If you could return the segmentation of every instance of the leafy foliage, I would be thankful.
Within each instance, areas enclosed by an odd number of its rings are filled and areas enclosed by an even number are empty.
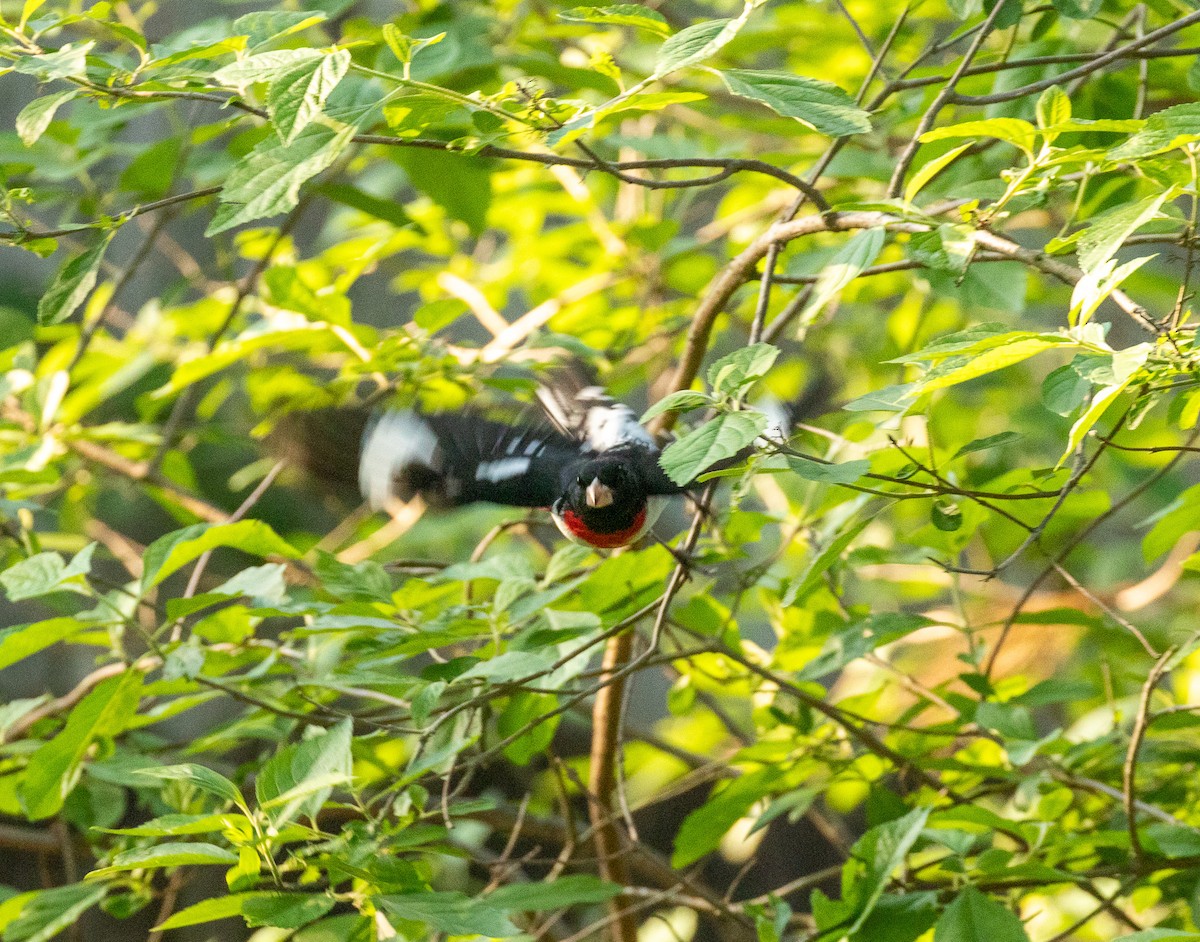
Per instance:
[[[0,903],[3,942],[50,939],[102,911],[160,934],[230,919],[304,942],[465,936],[632,940],[665,924],[676,937],[864,942],[1200,938],[1200,815],[1197,444],[1200,403],[1192,293],[1200,200],[1199,14],[1185,4],[1076,0],[815,6],[798,0],[590,6],[417,2],[388,23],[380,5],[328,0],[232,15],[227,4],[24,2],[0,2],[0,265],[0,509],[4,618],[0,712],[0,857],[34,846],[63,866],[12,865]],[[664,437],[663,470],[695,488],[645,546],[605,557],[562,544],[542,513],[479,507],[440,516],[409,505],[389,519],[356,511],[357,495],[318,490],[287,452],[288,415],[336,407],[509,408],[530,402],[543,374],[571,360],[593,368]],[[334,478],[355,453],[336,421],[319,453]]]

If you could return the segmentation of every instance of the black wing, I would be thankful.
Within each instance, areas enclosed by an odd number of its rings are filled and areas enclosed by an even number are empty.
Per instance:
[[[497,422],[471,413],[422,415],[409,411],[393,411],[380,414],[363,436],[359,474],[360,488],[369,505],[379,510],[395,499],[407,501],[418,495],[434,506],[457,506],[478,501],[525,507],[548,507],[561,495],[562,483],[583,459],[585,446],[547,427]]]
[[[658,460],[660,453],[659,449],[643,446],[637,442],[607,450],[601,453],[604,458],[619,457],[626,466],[632,468],[640,481],[647,496],[668,496],[682,493],[693,484],[686,487],[678,485],[669,478],[663,470]]]

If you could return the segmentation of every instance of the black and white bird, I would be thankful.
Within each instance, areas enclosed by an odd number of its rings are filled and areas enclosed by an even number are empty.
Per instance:
[[[410,410],[382,412],[369,423],[362,437],[358,479],[363,497],[372,509],[381,510],[419,496],[433,507],[453,507],[480,501],[512,506],[549,509],[559,530],[572,541],[604,550],[630,545],[649,530],[660,513],[666,498],[687,490],[671,480],[658,464],[659,448],[629,407],[612,401],[597,387],[588,387],[567,398],[548,388],[541,395],[543,406],[556,427],[503,423],[469,412],[424,415]]]

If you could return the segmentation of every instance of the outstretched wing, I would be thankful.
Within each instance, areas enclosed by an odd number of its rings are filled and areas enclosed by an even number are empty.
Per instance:
[[[391,411],[380,414],[363,436],[358,479],[364,497],[373,509],[381,509],[395,499],[406,501],[418,495],[434,506],[457,506],[477,501],[527,507],[548,507],[561,495],[564,477],[581,461],[585,446],[549,428],[526,425],[509,425],[469,413],[421,415],[411,411]]]
[[[656,444],[649,432],[638,423],[636,413],[629,407],[616,401],[598,384],[594,373],[578,362],[573,362],[549,371],[535,393],[548,419],[565,435],[581,440],[594,452],[601,453],[629,444],[636,444],[653,450]]]

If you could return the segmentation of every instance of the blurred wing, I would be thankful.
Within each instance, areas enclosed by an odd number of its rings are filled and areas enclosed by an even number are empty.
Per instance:
[[[583,439],[587,412],[590,405],[596,397],[605,398],[603,388],[599,386],[595,371],[578,360],[570,360],[539,375],[536,397],[547,419],[565,436],[576,439]]]
[[[509,425],[466,413],[422,416],[408,410],[381,413],[363,436],[358,483],[365,499],[373,509],[381,509],[395,499],[406,501],[418,495],[434,506],[457,506],[479,501],[523,507],[549,507],[562,493],[563,481],[571,468],[581,460],[582,445],[551,429],[525,425]]]

